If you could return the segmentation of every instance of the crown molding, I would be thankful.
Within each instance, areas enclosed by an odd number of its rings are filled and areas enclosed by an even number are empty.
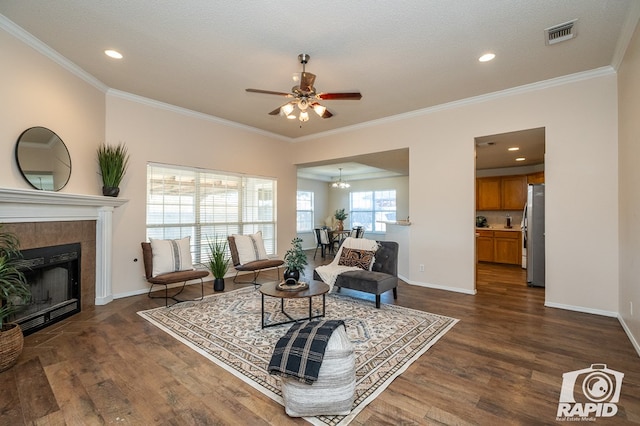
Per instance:
[[[291,138],[269,132],[253,127],[207,114],[144,97],[115,89],[107,89],[107,94],[116,97],[144,105],[199,119],[208,121],[225,126],[235,128],[254,133],[267,137],[284,141],[291,142]]]
[[[524,85],[486,94],[408,112],[341,128],[293,139],[293,142],[301,142],[353,131],[423,116],[442,111],[449,110],[493,100],[536,91],[595,78],[616,74],[615,69],[611,66],[606,66],[596,69],[582,72]]]
[[[88,73],[71,61],[44,43],[4,16],[0,14],[0,27],[5,31],[62,67],[76,76],[103,92],[108,91],[108,86],[103,83],[92,75]]]
[[[636,28],[640,20],[640,2],[635,1],[631,6],[620,33],[612,59],[611,65],[617,72],[624,58],[627,49],[631,41]]]

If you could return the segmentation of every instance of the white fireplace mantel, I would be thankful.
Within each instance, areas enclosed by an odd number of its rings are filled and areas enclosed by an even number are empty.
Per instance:
[[[129,200],[119,198],[44,191],[0,188],[0,223],[96,220],[96,290],[95,305],[105,305],[113,300],[111,277],[112,263],[112,219],[113,209],[122,205]]]

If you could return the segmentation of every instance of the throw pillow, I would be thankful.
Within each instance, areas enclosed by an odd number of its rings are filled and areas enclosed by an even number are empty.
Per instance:
[[[233,235],[238,253],[239,262],[243,265],[252,261],[268,259],[261,231],[256,232],[258,233],[247,235]]]
[[[342,253],[339,259],[338,264],[339,265],[357,267],[365,270],[369,270],[373,262],[375,253],[374,251],[346,248],[348,247],[342,247]]]
[[[155,276],[172,272],[187,270],[193,270],[192,259],[190,249],[190,237],[185,237],[181,239],[170,240],[150,239],[153,256],[152,260],[153,264],[152,276]]]

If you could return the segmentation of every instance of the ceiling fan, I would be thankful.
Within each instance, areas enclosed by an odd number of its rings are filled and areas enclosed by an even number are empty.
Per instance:
[[[292,87],[291,93],[255,89],[247,88],[247,92],[268,94],[282,96],[294,99],[270,112],[269,115],[276,115],[281,114],[285,116],[289,119],[295,119],[294,110],[297,107],[300,112],[298,118],[301,122],[305,122],[309,120],[309,115],[307,110],[310,108],[319,116],[325,119],[334,116],[327,108],[319,103],[318,100],[360,100],[363,96],[358,92],[318,93],[313,85],[315,81],[316,75],[305,71],[305,67],[311,57],[307,54],[299,54],[298,59],[302,65],[302,72],[299,77],[299,84]]]

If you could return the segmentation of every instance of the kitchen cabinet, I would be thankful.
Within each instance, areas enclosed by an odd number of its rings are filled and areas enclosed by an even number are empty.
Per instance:
[[[501,210],[501,177],[485,177],[476,179],[476,204],[477,210]]]
[[[527,183],[530,184],[537,184],[544,183],[544,171],[534,173],[530,174],[527,175]]]
[[[511,264],[521,264],[522,259],[521,236],[521,231],[479,230],[475,230],[478,235],[476,239],[476,255],[478,261]]]
[[[521,233],[513,231],[494,231],[494,262],[498,263],[517,264],[521,264]]]
[[[478,237],[476,239],[477,261],[494,262],[494,242],[493,231],[477,230]]]
[[[527,196],[527,177],[524,175],[515,175],[517,176],[485,177],[476,179],[476,210],[521,210],[526,202]]]
[[[501,205],[503,210],[522,210],[527,200],[527,176],[519,175],[517,176],[503,176],[501,179]]]

